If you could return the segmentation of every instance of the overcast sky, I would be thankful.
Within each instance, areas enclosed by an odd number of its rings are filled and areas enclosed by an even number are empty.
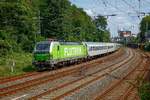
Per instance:
[[[139,31],[139,24],[143,16],[142,17],[142,13],[140,19],[138,16],[139,11],[142,12],[146,12],[146,13],[150,12],[150,0],[140,0],[141,1],[141,5],[139,10],[139,0],[70,0],[70,1],[78,7],[83,8],[87,13],[89,15],[92,17],[98,15],[106,15],[117,14],[117,16],[110,17],[109,16],[107,20],[108,22],[108,29],[110,29],[111,35],[112,36],[116,36],[118,35],[117,31],[119,30],[117,29],[124,30],[131,30],[133,34],[134,32],[136,35]]]

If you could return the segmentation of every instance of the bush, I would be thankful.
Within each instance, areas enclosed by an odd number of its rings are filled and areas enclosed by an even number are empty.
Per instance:
[[[32,54],[30,53],[20,52],[18,53],[9,53],[11,54],[4,56],[6,57],[0,57],[0,77],[5,77],[17,75],[22,74],[28,72],[30,72],[35,71],[35,67],[32,66]],[[11,70],[12,64],[14,61],[15,65],[13,68],[14,68],[13,73]]]
[[[146,51],[150,51],[150,43],[146,43],[145,48]]]
[[[150,100],[150,83],[146,83],[142,85],[139,89],[139,93],[141,100]]]

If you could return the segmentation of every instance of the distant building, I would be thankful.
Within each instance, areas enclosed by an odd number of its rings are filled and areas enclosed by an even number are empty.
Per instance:
[[[131,42],[134,36],[135,38],[136,36],[136,34],[132,34],[132,32],[130,31],[120,31],[119,29],[118,34],[118,36],[116,37],[111,38],[112,43],[113,42],[117,42],[126,44]]]
[[[118,31],[118,34],[120,37],[121,38],[131,37],[132,36],[131,31]]]
[[[131,31],[120,31],[119,29],[118,33],[120,42],[126,44],[130,42],[131,42],[131,38],[133,37]]]

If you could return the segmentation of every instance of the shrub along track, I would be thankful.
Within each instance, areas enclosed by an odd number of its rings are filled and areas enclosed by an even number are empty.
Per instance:
[[[147,55],[145,54],[141,54],[143,55],[140,60],[141,64],[140,62],[139,65],[133,69],[124,77],[115,81],[107,88],[102,92],[94,99],[99,100],[111,100],[109,99],[114,100],[140,100],[138,96],[137,90],[138,88],[139,82],[141,78],[145,78],[149,70],[148,68],[150,63],[148,63]]]
[[[124,60],[125,58],[121,60],[121,63],[120,61],[116,63],[114,63],[110,65],[103,69],[97,70],[94,71],[94,72],[83,75],[82,77],[76,80],[71,81],[64,84],[61,84],[55,87],[48,90],[47,91],[40,94],[29,99],[37,99],[41,97],[44,97],[41,99],[56,99],[56,100],[64,97],[84,87],[93,82],[102,78],[107,75],[108,75],[108,73],[112,72],[120,68],[122,68],[120,67],[124,64],[128,64],[128,62],[132,63],[130,62],[134,60],[133,59],[135,56],[135,54],[133,58],[133,54],[131,53],[129,58],[125,60]],[[49,96],[46,96],[47,95]]]
[[[115,53],[111,55],[108,57],[106,57],[94,60],[87,63],[79,64],[80,65],[75,65],[76,67],[65,68],[58,71],[52,71],[52,74],[49,74],[42,77],[31,80],[16,84],[12,85],[11,85],[7,87],[0,88],[0,97],[8,96],[16,93],[22,90],[29,89],[29,87],[30,87],[42,84],[49,81],[55,80],[62,77],[66,76],[73,73],[77,73],[79,71],[79,67],[80,68],[86,65],[86,66],[88,65],[87,69],[88,68],[89,68],[96,65],[97,64],[99,64],[108,60],[109,60],[114,57],[118,57],[122,55],[123,54],[123,50],[119,50],[121,51],[118,51],[118,53]],[[28,76],[33,76],[31,77],[38,75],[36,72],[35,74],[31,74],[21,75],[19,78],[19,76],[8,78],[4,81],[2,83],[3,85],[6,81],[6,83],[10,81],[10,83],[20,79],[25,78]]]

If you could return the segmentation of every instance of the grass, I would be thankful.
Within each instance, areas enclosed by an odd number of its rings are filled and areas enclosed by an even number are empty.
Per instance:
[[[22,74],[28,72],[35,71],[35,69],[32,65],[32,54],[30,53],[14,53],[9,55],[8,55],[4,57],[0,57],[0,77],[6,77]],[[13,73],[12,70],[12,66],[13,68]],[[14,68],[13,66],[14,64]]]

